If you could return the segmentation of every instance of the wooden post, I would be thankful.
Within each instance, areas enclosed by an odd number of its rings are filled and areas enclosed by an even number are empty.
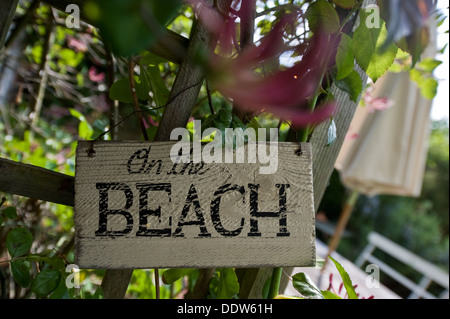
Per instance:
[[[9,193],[69,206],[74,206],[74,177],[62,174],[36,166],[24,164],[1,158],[0,159],[0,192]]]

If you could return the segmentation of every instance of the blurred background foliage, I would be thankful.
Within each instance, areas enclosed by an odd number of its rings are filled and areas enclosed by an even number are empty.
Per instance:
[[[371,231],[376,231],[418,255],[448,271],[449,265],[449,125],[447,120],[433,121],[430,124],[432,128],[429,144],[429,150],[421,197],[415,198],[383,195],[372,197],[360,195],[347,227],[348,235],[343,237],[337,251],[354,262],[367,243],[365,239]],[[339,173],[335,170],[319,210],[323,212],[330,221],[334,222],[338,220],[346,194],[346,190],[339,180]],[[420,275],[414,271],[407,265],[391,260],[394,266],[408,277],[420,281]],[[407,290],[386,277],[383,283],[390,287],[397,289],[397,293],[405,297],[409,294]],[[330,240],[328,236],[319,232],[318,237],[324,241]],[[383,256],[384,260],[389,260],[389,256]]]

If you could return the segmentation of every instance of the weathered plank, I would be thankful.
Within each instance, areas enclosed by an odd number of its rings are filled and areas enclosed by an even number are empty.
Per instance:
[[[74,178],[70,176],[35,166],[24,164],[1,158],[0,159],[0,191],[4,192],[42,200],[69,206],[74,206]]]
[[[278,168],[274,174],[260,174],[260,168],[268,165],[258,163],[204,163],[174,164],[169,156],[174,142],[149,143],[135,142],[86,142],[80,141],[77,152],[75,187],[76,262],[82,268],[143,268],[190,267],[204,268],[213,267],[241,267],[310,266],[315,263],[314,211],[313,206],[311,152],[308,144],[303,144],[303,153],[300,157],[296,152],[299,147],[297,143],[274,143],[278,149]],[[92,145],[96,156],[89,156]],[[269,148],[259,143],[258,147]]]
[[[357,107],[358,103],[350,100],[347,93],[333,86],[332,91],[340,108],[334,119],[337,129],[337,135],[336,139],[332,145],[327,146],[327,135],[329,124],[328,122],[324,123],[317,127],[312,137],[311,141],[313,152],[313,169],[314,183],[315,209],[317,210],[325,192],[330,178],[333,172],[335,164],[341,148],[346,136]],[[366,84],[368,77],[357,65],[356,69],[361,77],[363,82]]]

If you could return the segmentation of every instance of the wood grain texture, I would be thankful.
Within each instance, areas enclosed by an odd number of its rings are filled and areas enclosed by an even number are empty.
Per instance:
[[[313,134],[311,141],[313,152],[313,167],[314,185],[315,209],[317,210],[324,195],[329,181],[334,169],[335,164],[341,148],[357,108],[359,101],[356,103],[350,100],[347,93],[333,86],[332,91],[338,105],[340,106],[340,110],[334,118],[337,130],[337,136],[335,141],[332,145],[328,146],[327,135],[329,124],[328,122],[323,123],[317,127]],[[358,72],[362,79],[363,83],[367,82],[367,75],[357,66]]]
[[[202,167],[178,165],[175,170],[179,174],[173,174],[173,163],[169,156],[173,142],[146,143],[136,142],[78,142],[75,185],[76,263],[82,268],[104,268],[108,269],[193,267],[197,268],[230,267],[312,266],[315,262],[315,233],[312,182],[311,152],[308,144],[303,144],[303,155],[297,156],[298,143],[278,143],[278,171],[271,175],[259,175],[260,164],[206,164]],[[154,164],[161,160],[161,165],[141,167],[145,160],[142,151],[150,147],[148,164]],[[105,226],[100,221],[101,207],[110,214]],[[108,189],[101,186],[110,183],[121,183],[128,186]],[[140,213],[145,210],[152,211],[142,222]],[[88,152],[93,144],[96,157],[89,157]],[[100,199],[108,193],[107,204]],[[255,192],[257,197],[256,210],[251,211],[255,206]],[[150,185],[159,185],[157,189]],[[119,210],[123,213],[112,213]],[[138,154],[130,161],[134,154]]]
[[[74,177],[62,174],[36,166],[24,164],[1,158],[0,159],[0,191],[3,192],[51,202],[69,206],[74,206]]]
[[[205,25],[198,21],[191,37],[189,46],[187,52],[187,57],[183,60],[181,64],[173,85],[168,100],[169,102],[165,109],[155,137],[155,141],[166,141],[170,140],[170,135],[172,130],[177,127],[185,127],[191,115],[193,106],[194,106],[201,88],[205,75],[205,69],[199,64],[194,61],[199,51],[212,48],[212,36]]]

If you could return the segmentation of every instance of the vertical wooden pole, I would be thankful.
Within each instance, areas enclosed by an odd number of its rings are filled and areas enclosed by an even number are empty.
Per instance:
[[[328,245],[329,248],[327,253],[327,257],[331,255],[337,248],[342,237],[342,235],[347,225],[353,211],[355,205],[360,194],[356,191],[352,191],[349,195],[344,205],[341,213],[334,233]],[[323,266],[320,273],[323,273],[328,263],[329,258],[326,258]]]
[[[101,286],[103,291],[104,299],[123,299],[125,295],[130,281],[133,273],[133,269],[120,269],[118,270],[106,270],[105,274],[103,278]],[[110,88],[114,82],[115,78],[114,74],[115,70],[114,65],[114,61],[111,53],[107,50],[108,62],[108,83]],[[114,113],[118,112],[117,104],[108,98],[110,109],[110,113],[114,114]],[[118,131],[111,135],[113,140],[117,140],[121,138]],[[109,125],[115,125],[117,121],[112,121]],[[110,117],[110,119],[114,117]],[[114,127],[112,130],[114,131]]]

